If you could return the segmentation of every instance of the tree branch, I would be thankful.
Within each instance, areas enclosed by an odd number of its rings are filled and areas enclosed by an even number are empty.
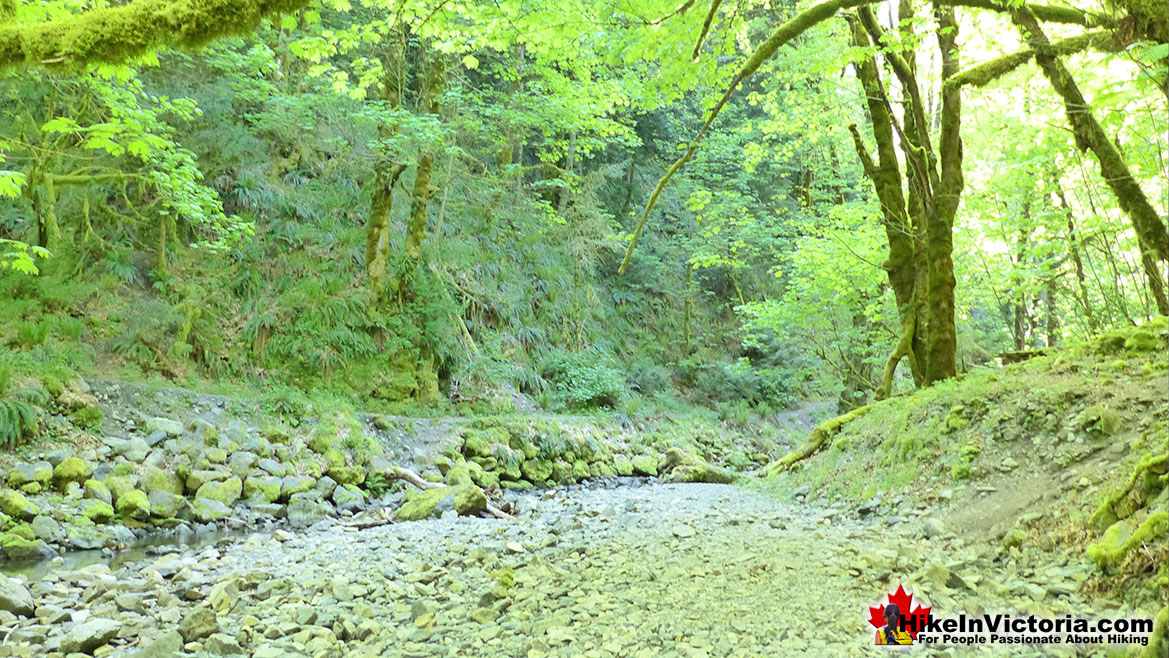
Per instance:
[[[0,24],[0,70],[24,66],[42,66],[50,68],[77,68],[89,63],[120,62],[164,46],[195,48],[220,37],[249,33],[255,30],[264,16],[295,11],[309,4],[310,0],[135,0],[122,6],[90,10],[71,18],[35,24]]]
[[[1033,58],[1036,51],[1031,48],[997,58],[969,68],[957,74],[945,82],[947,87],[958,88],[967,85],[982,87],[1023,65]],[[1115,47],[1110,45],[1112,33],[1106,30],[1101,30],[1080,35],[1051,43],[1050,47],[1059,55],[1067,55],[1091,48],[1095,48],[1110,51]]]

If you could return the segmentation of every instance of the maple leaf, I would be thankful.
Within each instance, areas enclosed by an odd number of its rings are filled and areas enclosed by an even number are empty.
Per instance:
[[[906,630],[915,641],[919,631],[923,629],[930,619],[930,607],[923,607],[919,604],[911,610],[913,599],[912,593],[904,590],[903,586],[899,584],[897,591],[887,594],[887,602],[896,605],[901,614],[899,629]],[[871,625],[877,628],[885,627],[884,610],[885,605],[878,605],[877,607],[869,606],[870,616],[868,620]]]

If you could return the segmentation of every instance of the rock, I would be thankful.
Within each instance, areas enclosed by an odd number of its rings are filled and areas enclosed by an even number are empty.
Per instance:
[[[491,447],[487,440],[481,435],[477,433],[471,433],[464,437],[461,453],[469,457],[489,457],[491,453]]]
[[[639,475],[648,476],[658,476],[658,459],[651,455],[638,455],[632,458],[632,464],[634,472]]]
[[[688,525],[680,524],[674,526],[671,530],[675,537],[686,538],[693,537],[696,533],[695,529]]]
[[[203,647],[203,651],[213,655],[236,655],[243,654],[244,650],[240,646],[235,637],[222,633],[216,633],[207,638]]]
[[[233,476],[229,471],[218,469],[197,469],[190,472],[185,479],[185,491],[192,494],[198,491],[198,489],[208,482],[216,482],[225,480]]]
[[[210,522],[222,519],[228,517],[231,513],[231,508],[219,501],[205,498],[196,498],[192,504],[192,511],[197,519],[202,522]]]
[[[317,498],[325,499],[330,498],[338,485],[338,481],[327,475],[325,475],[319,479],[313,489],[317,494]]]
[[[633,474],[633,465],[632,461],[628,456],[621,454],[616,454],[613,459],[613,466],[617,475],[625,477],[632,476]]]
[[[48,485],[53,477],[53,465],[47,461],[37,461],[37,462],[18,464],[11,469],[7,478],[8,487],[18,488],[30,483],[38,483],[43,487]]]
[[[933,538],[945,534],[945,527],[942,521],[939,519],[930,517],[932,518],[927,518],[923,524],[923,533],[926,538]]]
[[[257,463],[257,467],[276,477],[282,477],[286,474],[287,470],[285,466],[279,462],[269,458],[263,458]]]
[[[242,482],[239,477],[234,476],[222,481],[209,481],[200,486],[195,495],[196,498],[200,498],[214,500],[220,502],[229,507],[235,503],[240,497],[242,493]]]
[[[287,476],[282,479],[281,498],[282,501],[290,500],[293,495],[310,491],[314,488],[316,481],[314,478],[303,476]]]
[[[177,437],[182,436],[183,430],[183,424],[178,421],[161,417],[153,417],[146,420],[146,428],[148,432],[162,431],[168,436]]]
[[[160,518],[174,518],[179,516],[180,512],[187,507],[187,500],[182,496],[160,489],[156,489],[151,491],[148,497],[150,512],[154,516]]]
[[[332,497],[333,502],[339,510],[358,511],[364,506],[364,496],[360,489],[352,485],[346,485],[335,488]]]
[[[49,516],[43,514],[35,517],[31,524],[31,529],[36,539],[39,539],[46,542],[55,542],[60,540],[63,536],[63,532],[58,522]]]
[[[88,479],[83,485],[84,497],[88,499],[92,499],[111,504],[113,503],[112,495],[109,489],[103,482],[93,479]]]
[[[215,612],[211,608],[201,607],[189,612],[183,617],[178,630],[185,642],[190,642],[204,638],[220,631]]]
[[[147,495],[142,491],[135,489],[125,493],[116,500],[115,507],[118,513],[130,518],[138,520],[144,520],[148,518],[150,514],[150,503]]]
[[[355,466],[331,466],[327,471],[328,475],[338,483],[354,485],[363,483],[365,476],[365,470]]]
[[[0,548],[7,559],[15,561],[36,561],[50,559],[57,556],[57,552],[45,542],[34,538],[30,529],[26,526],[0,534]],[[20,533],[23,528],[25,534]]]
[[[101,618],[93,618],[73,626],[60,641],[59,650],[63,653],[85,653],[92,654],[95,649],[105,645],[120,633],[122,626],[120,622],[111,619]]]
[[[454,509],[459,515],[466,516],[475,516],[486,509],[487,501],[485,493],[478,487],[473,484],[468,483],[455,486],[456,492],[454,502]]]
[[[302,528],[307,527],[329,516],[332,510],[328,505],[319,501],[311,494],[304,492],[294,496],[287,506],[286,514],[289,522],[293,527]]]
[[[81,511],[85,518],[87,518],[96,523],[104,523],[110,521],[114,516],[114,508],[108,503],[102,500],[94,499],[88,499],[82,503]]]
[[[551,478],[553,474],[554,468],[553,464],[547,460],[538,459],[526,460],[521,464],[520,469],[523,477],[534,482],[545,482]]]
[[[180,495],[184,494],[184,480],[173,470],[164,470],[160,468],[152,467],[147,467],[143,469],[141,478],[144,489],[149,493],[159,490],[173,494]]]
[[[53,470],[53,481],[55,486],[60,490],[64,490],[68,484],[72,482],[81,483],[91,478],[93,474],[93,469],[89,464],[77,457],[69,457],[57,465]]]
[[[245,478],[258,461],[259,457],[253,453],[245,451],[241,451],[232,454],[228,460],[229,467],[235,475],[241,478]]]
[[[135,658],[171,658],[182,653],[183,645],[183,639],[181,635],[178,631],[170,631],[148,643],[144,644],[133,656]]]
[[[439,487],[420,491],[411,489],[407,492],[404,503],[394,514],[395,519],[401,521],[413,521],[440,517],[443,512],[454,509],[454,502],[457,487]]]
[[[0,610],[27,617],[32,617],[34,610],[33,600],[29,590],[19,581],[0,574]]]
[[[734,482],[738,477],[735,473],[710,464],[695,453],[677,448],[670,448],[666,454],[665,469],[671,469],[669,480],[673,482],[681,482],[692,483],[696,482],[726,484]]]
[[[111,494],[112,501],[116,501],[122,496],[135,489],[134,483],[129,477],[123,476],[112,475],[107,477],[104,483],[108,488]]]
[[[269,503],[273,503],[280,499],[282,483],[281,478],[274,476],[257,476],[253,475],[246,478],[243,483],[243,497],[248,500]]]
[[[30,521],[40,513],[40,509],[19,492],[9,489],[0,490],[0,511],[7,515],[23,521]]]
[[[234,579],[219,582],[212,587],[208,596],[208,602],[213,610],[219,615],[224,615],[231,611],[239,600],[239,589]]]
[[[128,460],[138,463],[143,462],[151,451],[149,444],[143,438],[134,438],[122,443],[114,450],[115,454],[123,456]]]

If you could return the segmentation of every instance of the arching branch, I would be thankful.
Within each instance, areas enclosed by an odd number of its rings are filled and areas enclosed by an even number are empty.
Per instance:
[[[26,24],[0,23],[0,70],[23,66],[73,68],[92,63],[119,62],[144,54],[158,47],[169,46],[189,48],[203,45],[216,38],[253,32],[264,16],[295,11],[309,4],[310,0],[135,0],[122,6],[90,10],[72,18],[42,23]]]
[[[959,88],[968,85],[976,87],[982,87],[1007,74],[1031,60],[1035,54],[1034,49],[1027,49],[1003,56],[966,69],[945,82],[948,87]],[[1105,29],[1084,34],[1050,43],[1051,47],[1059,55],[1070,55],[1091,48],[1101,49],[1107,51],[1112,50],[1112,33]]]

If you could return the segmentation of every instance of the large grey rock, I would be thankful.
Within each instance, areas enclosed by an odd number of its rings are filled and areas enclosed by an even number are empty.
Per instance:
[[[235,503],[240,497],[242,493],[242,480],[238,477],[232,477],[221,481],[209,481],[200,486],[195,495],[196,498],[204,498],[218,501],[229,507]]]
[[[316,483],[316,479],[305,476],[285,476],[282,481],[281,498],[282,501],[290,500],[293,495],[300,493],[308,492],[313,489]]]
[[[231,508],[219,501],[205,498],[196,498],[192,504],[192,510],[196,518],[203,522],[209,522],[219,520],[228,517],[231,513]]]
[[[282,485],[281,478],[274,476],[261,476],[249,476],[243,483],[243,496],[246,500],[267,503],[274,503],[279,499]]]
[[[154,516],[160,518],[173,518],[178,517],[188,504],[186,499],[182,496],[160,489],[155,489],[149,493],[148,497],[150,513]]]
[[[60,641],[59,650],[66,654],[82,652],[92,654],[95,649],[105,645],[121,631],[122,626],[120,622],[111,619],[101,618],[94,618],[73,626]]]
[[[114,450],[115,454],[120,455],[133,462],[140,463],[144,461],[152,449],[149,445],[143,438],[133,438],[117,446]]]
[[[332,496],[334,491],[338,485],[337,481],[327,475],[320,478],[314,488],[317,491],[320,498],[326,499]]]
[[[301,493],[293,496],[287,507],[287,519],[292,526],[300,528],[307,527],[329,516],[332,512],[332,508],[328,505],[320,502],[310,493]]]
[[[27,617],[32,616],[34,609],[33,600],[28,589],[19,581],[0,575],[0,610]]]
[[[352,485],[344,485],[336,488],[333,493],[332,500],[339,510],[356,512],[361,510],[364,506],[364,497],[360,489]]]
[[[146,430],[151,433],[160,431],[170,436],[180,436],[183,432],[183,425],[181,422],[161,417],[153,417],[146,421]]]
[[[257,466],[261,469],[276,477],[283,477],[287,470],[285,466],[279,462],[269,458],[264,458],[258,462]]]
[[[31,530],[36,538],[48,542],[56,542],[63,538],[63,532],[59,523],[51,517],[44,514],[35,516],[31,524]]]
[[[180,495],[184,492],[184,480],[172,469],[166,469],[152,466],[148,466],[143,469],[141,477],[143,488],[149,493],[158,490]]]
[[[36,482],[43,486],[47,486],[53,478],[53,465],[47,461],[39,461],[35,462],[18,464],[12,468],[8,475],[7,482],[9,487],[18,488],[29,483]]]
[[[234,636],[223,633],[216,633],[208,637],[204,644],[204,651],[213,655],[237,655],[245,653]]]
[[[233,473],[238,477],[243,478],[247,476],[258,461],[258,456],[254,453],[246,451],[239,451],[231,455],[228,460],[228,464]]]

